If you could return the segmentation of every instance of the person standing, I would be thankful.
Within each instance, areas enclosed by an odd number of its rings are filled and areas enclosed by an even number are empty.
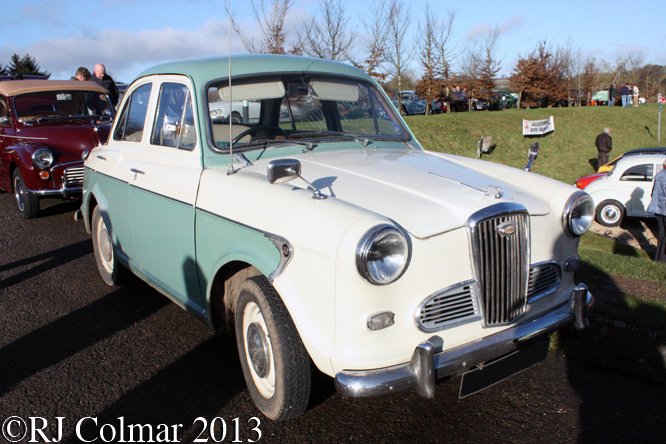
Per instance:
[[[627,107],[628,105],[628,99],[629,91],[628,84],[625,84],[625,85],[621,87],[620,92],[621,97],[622,107]]]
[[[608,106],[614,106],[614,103],[616,99],[617,93],[617,91],[614,83],[612,83],[609,88],[609,97]]]
[[[663,169],[655,175],[651,201],[647,211],[654,213],[657,220],[658,226],[658,242],[654,261],[666,262],[666,161],[662,164]]]
[[[595,145],[597,149],[598,153],[598,169],[607,163],[609,158],[609,154],[612,149],[612,139],[610,135],[610,128],[605,128],[602,133],[598,135],[595,141]]]
[[[633,101],[634,107],[638,107],[639,101],[639,90],[637,86],[638,85],[633,85],[633,91],[632,89],[633,95]]]
[[[111,100],[114,107],[117,106],[119,96],[119,92],[117,87],[113,79],[106,73],[106,69],[104,65],[100,63],[95,65],[94,74],[100,84],[109,91],[109,95]]]

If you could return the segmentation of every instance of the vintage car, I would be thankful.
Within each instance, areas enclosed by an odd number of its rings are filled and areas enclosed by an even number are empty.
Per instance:
[[[401,105],[400,112],[403,116],[409,115],[426,114],[426,107],[427,101],[419,96],[416,91],[409,90],[400,92],[400,94],[397,92],[393,94],[391,101],[397,110],[400,105],[398,101],[398,95],[401,99],[400,101]],[[433,99],[430,104],[431,112],[433,114],[443,113],[442,102]]]
[[[592,298],[583,284],[575,285],[573,276],[581,262],[577,256],[578,241],[593,221],[593,204],[587,193],[551,179],[498,164],[423,150],[378,84],[361,70],[344,64],[295,56],[246,55],[168,63],[146,70],[130,85],[107,143],[90,151],[85,164],[82,216],[91,235],[99,273],[108,285],[120,284],[129,269],[215,331],[228,329],[236,334],[241,367],[251,395],[259,410],[274,421],[294,417],[305,411],[311,390],[311,363],[334,380],[339,393],[353,397],[376,396],[414,387],[424,397],[434,397],[435,379],[462,374],[461,397],[483,389],[545,358],[550,333],[570,323],[583,329]],[[244,124],[210,119],[208,92],[213,87],[223,100],[255,100],[261,104],[260,121]],[[320,120],[284,121],[281,108],[306,99],[317,109]],[[235,76],[227,78],[230,62]],[[173,111],[178,119],[165,119]]]
[[[18,210],[23,218],[29,219],[38,215],[40,198],[81,196],[83,178],[83,166],[82,153],[90,150],[107,139],[114,114],[114,109],[109,100],[106,89],[93,82],[41,80],[0,81],[0,188],[15,193]]]
[[[598,168],[597,173],[606,173],[613,170],[618,161],[624,157],[657,154],[661,154],[666,155],[666,147],[656,147],[652,148],[641,148],[628,151],[622,154],[616,158],[604,165]]]
[[[593,198],[596,211],[596,219],[601,225],[612,227],[621,225],[624,216],[635,217],[655,217],[647,211],[651,199],[654,177],[662,168],[666,157],[666,153],[655,154],[663,149],[656,148],[629,151],[614,161],[610,171],[582,177],[578,179],[575,184],[578,188],[583,189]]]

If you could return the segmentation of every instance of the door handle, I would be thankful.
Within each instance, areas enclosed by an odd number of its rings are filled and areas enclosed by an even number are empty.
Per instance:
[[[134,177],[133,180],[136,180],[138,174],[145,175],[145,172],[134,168],[131,168],[130,171],[134,173]]]

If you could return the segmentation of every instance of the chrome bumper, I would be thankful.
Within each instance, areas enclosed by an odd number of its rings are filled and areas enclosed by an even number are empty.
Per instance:
[[[338,392],[344,396],[353,397],[366,397],[383,395],[414,387],[421,396],[428,398],[434,397],[436,379],[448,376],[458,376],[479,365],[503,356],[532,344],[571,323],[579,330],[588,326],[587,315],[594,299],[583,283],[574,288],[569,302],[538,318],[512,327],[460,347],[442,352],[443,339],[435,335],[417,346],[409,362],[390,367],[370,370],[352,370],[339,372],[335,378],[335,385]]]
[[[40,197],[44,197],[61,196],[66,198],[75,195],[82,194],[82,186],[71,187],[67,188],[64,184],[60,189],[40,190],[27,190],[28,192]]]

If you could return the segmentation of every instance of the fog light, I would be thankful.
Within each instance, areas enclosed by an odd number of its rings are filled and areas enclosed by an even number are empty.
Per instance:
[[[383,329],[391,326],[395,324],[394,317],[394,313],[389,311],[385,312],[376,313],[368,318],[367,325],[368,329],[374,331]]]
[[[41,179],[46,180],[50,178],[50,175],[48,171],[40,171],[39,175]]]
[[[570,259],[565,262],[565,267],[564,267],[566,272],[574,272],[580,269],[582,264],[580,259],[577,257],[575,257]]]

